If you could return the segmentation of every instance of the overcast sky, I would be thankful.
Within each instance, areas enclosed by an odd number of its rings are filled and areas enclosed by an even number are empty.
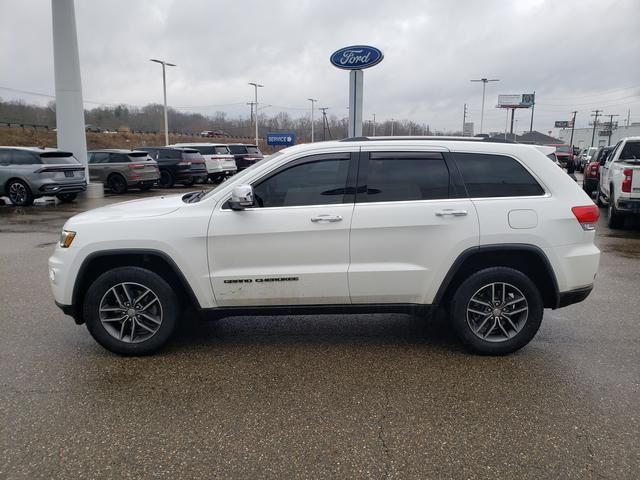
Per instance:
[[[507,1],[297,0],[244,1],[182,0],[75,0],[84,100],[90,102],[139,105],[162,101],[161,67],[147,59],[161,58],[179,65],[168,71],[168,103],[181,110],[211,114],[221,110],[233,117],[248,114],[254,90],[246,82],[256,81],[266,85],[260,92],[259,103],[274,105],[263,112],[285,111],[295,116],[309,114],[311,96],[338,118],[348,115],[348,73],[329,64],[330,53],[346,45],[371,44],[384,52],[384,62],[364,72],[364,116],[366,121],[376,112],[377,120],[408,119],[439,129],[461,129],[463,104],[467,103],[478,132],[482,85],[468,80],[485,77],[501,79],[488,87],[484,131],[500,131],[505,129],[505,112],[495,108],[498,94],[537,92],[534,129],[547,132],[555,120],[567,120],[572,109],[579,110],[577,125],[586,125],[592,108],[620,114],[624,121],[630,108],[632,121],[640,121],[640,0],[511,0]],[[0,98],[45,103],[51,99],[6,89],[52,94],[55,90],[52,53],[51,8],[50,0],[0,0]],[[517,131],[528,129],[530,112],[517,112]]]

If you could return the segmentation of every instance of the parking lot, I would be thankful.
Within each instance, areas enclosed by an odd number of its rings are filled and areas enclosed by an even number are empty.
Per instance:
[[[105,199],[28,208],[0,207],[0,326],[0,478],[275,478],[590,478],[633,479],[640,473],[640,322],[638,292],[640,277],[640,226],[628,224],[623,231],[606,228],[606,210],[601,210],[596,242],[603,253],[594,291],[586,301],[557,311],[547,310],[538,336],[520,352],[506,357],[479,357],[463,351],[441,315],[431,319],[399,314],[229,318],[214,322],[200,322],[187,312],[175,340],[157,356],[129,359],[110,354],[54,306],[47,279],[47,261],[67,217],[89,208],[140,196],[135,192],[122,196],[108,195]],[[166,193],[158,189],[146,195]]]

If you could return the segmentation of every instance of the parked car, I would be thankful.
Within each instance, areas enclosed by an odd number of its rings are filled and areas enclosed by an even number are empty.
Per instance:
[[[598,200],[599,204],[607,204],[609,209],[608,224],[610,228],[623,228],[625,216],[640,215],[640,137],[628,137],[619,141],[602,166],[600,172],[599,195]]]
[[[555,147],[549,146],[536,146],[535,148],[539,150],[541,152],[555,164],[561,168],[562,168],[562,166],[559,161],[556,155],[556,151]]]
[[[85,131],[87,132],[98,133],[102,133],[104,130],[101,128],[97,126],[89,124],[86,124],[85,127]]]
[[[612,145],[605,147],[600,147],[592,157],[592,160],[584,166],[583,177],[583,190],[590,196],[598,190],[600,174],[600,168],[605,162],[609,154],[613,149]]]
[[[205,160],[208,176],[213,182],[217,182],[236,173],[237,169],[235,158],[230,152],[228,146],[224,144],[208,143],[177,143],[170,146],[191,148],[199,151]]]
[[[576,167],[576,159],[574,156],[572,147],[569,145],[564,144],[560,145],[549,145],[556,148],[556,156],[562,167],[566,169],[567,173],[571,174],[575,173]]]
[[[179,183],[188,186],[206,181],[207,177],[207,171],[204,159],[198,150],[188,148],[176,147],[141,147],[136,150],[147,151],[151,158],[157,162],[160,172],[159,186],[165,188],[172,187],[175,183]]]
[[[101,182],[114,193],[123,194],[130,188],[139,188],[145,191],[158,183],[160,176],[157,162],[152,159],[147,152],[122,149],[105,149],[103,150],[95,150],[88,152],[88,159],[90,180]]]
[[[422,313],[447,305],[453,327],[464,344],[482,354],[505,354],[523,347],[534,337],[542,321],[543,308],[558,308],[584,300],[592,289],[600,254],[594,242],[598,208],[576,183],[533,146],[462,137],[456,140],[373,137],[287,147],[208,192],[202,191],[104,207],[67,220],[49,266],[49,277],[56,303],[79,323],[85,322],[94,339],[110,351],[128,355],[148,354],[162,346],[174,332],[181,310],[189,305],[211,316],[249,314],[394,311]]]
[[[228,146],[231,153],[234,155],[238,171],[244,170],[259,161],[263,159],[263,155],[259,148],[255,145],[249,144],[229,144]]]
[[[0,196],[7,196],[14,205],[21,206],[28,206],[32,204],[35,198],[46,196],[54,196],[63,202],[73,201],[79,193],[86,190],[85,167],[75,159],[72,153],[49,148],[15,147],[0,147]]]

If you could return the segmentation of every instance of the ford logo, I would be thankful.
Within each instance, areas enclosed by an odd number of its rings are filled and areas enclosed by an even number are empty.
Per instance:
[[[361,45],[356,45],[342,48],[333,53],[330,58],[330,61],[335,67],[350,70],[357,70],[371,67],[379,63],[383,60],[383,53],[378,49],[374,47]]]

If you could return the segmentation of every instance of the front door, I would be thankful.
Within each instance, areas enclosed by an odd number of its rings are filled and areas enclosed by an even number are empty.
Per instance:
[[[468,248],[477,246],[479,241],[479,229],[476,209],[464,192],[457,171],[445,161],[443,154],[437,151],[402,151],[387,148],[362,154],[358,180],[358,190],[351,229],[351,262],[349,270],[349,285],[353,303],[398,303],[425,304],[432,303],[443,278],[460,253]]]
[[[353,186],[349,182],[355,182],[356,154],[353,159],[350,153],[329,153],[299,158],[253,182],[255,206],[241,211],[230,210],[226,201],[222,201],[216,206],[209,229],[209,241],[208,250],[211,281],[217,304],[221,306],[281,305],[350,304],[347,274],[349,259],[349,229],[354,206]]]

